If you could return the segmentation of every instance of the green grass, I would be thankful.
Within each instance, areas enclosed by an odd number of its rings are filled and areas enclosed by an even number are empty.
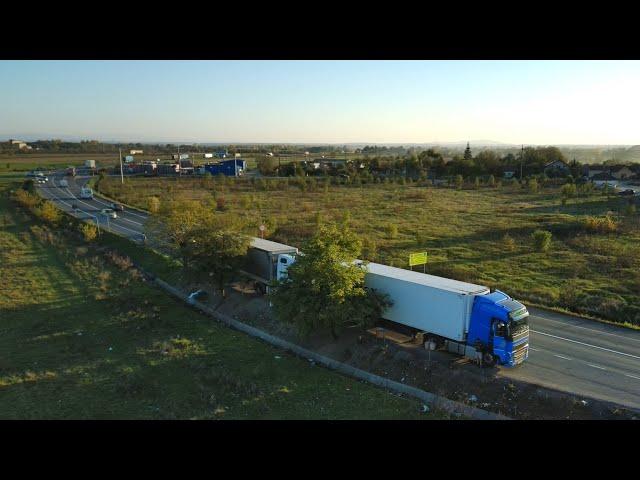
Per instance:
[[[223,326],[176,301],[140,279],[129,269],[120,270],[103,255],[40,224],[8,203],[6,189],[18,185],[0,179],[0,276],[4,282],[0,298],[0,419],[398,419],[443,418],[439,413],[420,414],[418,402],[400,397],[316,366]],[[108,243],[126,251],[125,246],[111,238]]]
[[[224,195],[229,212],[247,220],[247,233],[259,236],[258,225],[267,224],[267,238],[298,246],[314,232],[317,214],[328,220],[341,220],[348,212],[351,226],[363,239],[368,238],[376,244],[377,253],[366,259],[408,269],[408,253],[423,251],[430,253],[427,272],[496,287],[524,301],[596,316],[621,323],[640,323],[640,215],[621,219],[618,232],[610,234],[590,233],[581,226],[587,215],[602,216],[612,211],[615,217],[623,211],[625,200],[596,193],[569,200],[566,206],[561,205],[559,187],[548,186],[535,193],[516,187],[488,188],[455,190],[384,184],[359,187],[349,186],[307,187],[303,192],[291,178],[288,186],[280,185],[266,190],[257,182],[227,180],[224,184],[201,178],[130,178],[122,185],[107,177],[100,187],[107,195],[133,205],[146,206],[148,197],[155,195],[163,201],[169,198],[188,198],[207,202]],[[553,232],[551,248],[545,253],[535,251],[530,235],[537,228]],[[398,226],[398,234],[394,237],[388,234],[391,223]],[[514,240],[512,249],[503,240],[507,233]]]

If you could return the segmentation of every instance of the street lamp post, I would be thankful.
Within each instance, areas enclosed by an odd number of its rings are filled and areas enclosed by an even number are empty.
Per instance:
[[[123,167],[122,162],[121,147],[119,150],[120,172],[121,174],[121,181],[122,185],[124,183],[123,174]]]

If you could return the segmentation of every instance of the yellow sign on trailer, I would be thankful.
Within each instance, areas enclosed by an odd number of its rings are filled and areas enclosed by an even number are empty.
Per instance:
[[[420,253],[416,253],[410,254],[409,263],[410,263],[410,267],[417,265],[422,265],[427,263],[427,252],[422,252]]]

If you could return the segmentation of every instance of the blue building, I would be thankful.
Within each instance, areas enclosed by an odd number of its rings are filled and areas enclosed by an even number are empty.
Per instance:
[[[217,175],[222,174],[226,176],[241,176],[246,168],[246,161],[242,159],[231,159],[229,160],[225,160],[217,163],[213,163],[204,165],[205,172],[209,172],[213,176]]]

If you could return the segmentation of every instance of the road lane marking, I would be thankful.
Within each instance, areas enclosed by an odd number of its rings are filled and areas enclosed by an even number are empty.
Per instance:
[[[603,367],[596,365],[588,363],[586,364],[589,366],[597,369],[606,370],[606,369],[607,368]]]
[[[556,354],[553,355],[556,357],[561,358],[567,360],[572,360],[571,358]]]
[[[539,334],[574,343],[579,344],[593,348],[602,350],[607,351],[612,353],[626,356],[631,357],[636,359],[640,359],[640,356],[638,356],[622,352],[617,351],[603,347],[589,344],[587,343],[562,337],[534,330],[530,330],[531,332]]]
[[[628,374],[624,374],[625,376],[636,379],[640,380],[640,377],[634,375]]]
[[[116,228],[127,230],[136,234],[136,235],[140,235],[140,232],[131,229],[123,226],[115,222],[111,221],[106,221],[106,230],[112,231]],[[90,207],[96,207],[97,214],[102,215],[99,211],[97,207],[84,202],[75,196],[75,195],[68,187],[66,188],[69,193],[76,201],[81,203]],[[104,229],[105,227],[105,222],[100,222],[95,218],[99,215],[93,215],[79,208],[77,209],[82,212],[91,217],[91,219],[95,221],[99,224],[102,223]],[[67,205],[71,206],[56,196],[51,192],[54,197],[61,202]],[[62,188],[55,185],[55,180],[53,180],[55,187],[62,191]],[[111,224],[114,224],[114,227],[111,227]]]
[[[570,323],[565,322],[551,319],[538,315],[530,315],[533,317],[541,318],[541,319],[562,325],[568,327],[583,329],[596,333],[601,334],[622,338],[626,340],[630,340],[640,342],[640,339],[616,334],[590,328],[585,327],[578,325],[574,325]],[[624,328],[622,327],[616,327],[612,325],[612,327],[619,328]]]
[[[534,349],[536,348],[529,347],[529,350],[534,351],[539,351],[539,349]]]

